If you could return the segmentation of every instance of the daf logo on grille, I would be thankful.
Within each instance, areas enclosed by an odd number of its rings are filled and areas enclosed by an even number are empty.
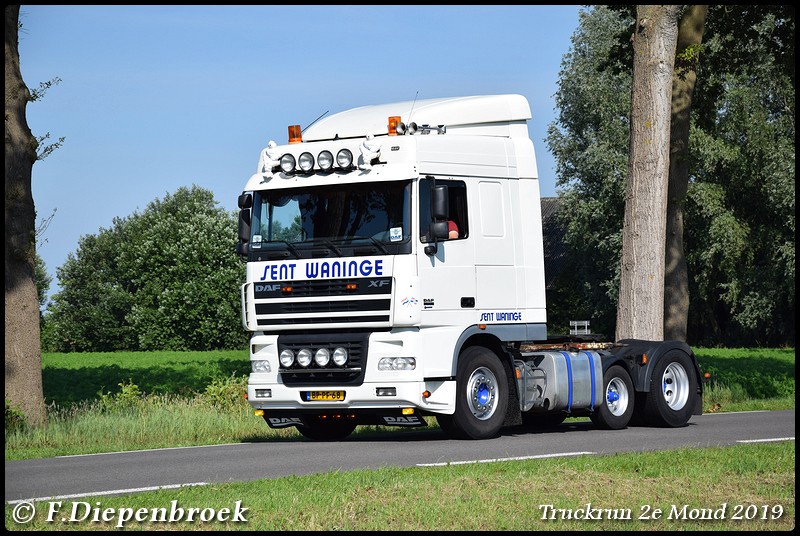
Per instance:
[[[281,286],[280,284],[276,284],[270,285],[271,284],[267,284],[265,285],[256,285],[255,287],[255,291],[258,292],[271,291],[275,291],[280,290]]]
[[[370,280],[368,286],[371,288],[380,288],[390,284],[390,280]]]

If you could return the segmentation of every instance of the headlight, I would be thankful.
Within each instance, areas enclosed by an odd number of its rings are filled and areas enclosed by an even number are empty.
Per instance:
[[[298,162],[299,167],[302,171],[307,172],[313,169],[314,165],[314,158],[312,154],[307,152],[303,152],[299,157]]]
[[[327,348],[319,348],[315,354],[314,359],[317,365],[321,367],[325,367],[329,363],[331,354]]]
[[[312,358],[312,354],[311,350],[307,348],[303,348],[298,352],[297,357],[297,361],[301,366],[306,367],[311,363]]]
[[[336,347],[333,353],[333,362],[338,366],[343,366],[346,364],[348,357],[348,353],[346,349],[342,347]]]
[[[384,371],[395,370],[415,370],[415,358],[407,357],[394,357],[392,358],[381,358],[378,364],[378,370]]]
[[[280,160],[280,166],[283,172],[287,173],[291,173],[295,168],[296,163],[295,159],[293,155],[287,153],[282,156]]]
[[[325,150],[320,152],[317,158],[318,164],[323,171],[327,171],[331,169],[333,165],[333,154],[329,151]]]
[[[251,368],[253,373],[266,373],[271,372],[271,368],[269,362],[265,360],[252,360],[251,363]]]
[[[352,166],[353,159],[353,155],[351,151],[347,149],[341,149],[337,154],[337,165],[342,168],[348,168]]]
[[[284,349],[280,354],[279,358],[281,365],[285,368],[289,368],[294,362],[294,352],[289,349]]]

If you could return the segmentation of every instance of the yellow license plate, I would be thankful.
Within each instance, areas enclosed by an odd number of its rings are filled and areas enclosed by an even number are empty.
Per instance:
[[[305,393],[305,401],[343,401],[345,398],[345,391],[309,391]]]

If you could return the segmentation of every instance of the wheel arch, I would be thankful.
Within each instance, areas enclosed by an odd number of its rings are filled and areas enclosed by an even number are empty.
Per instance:
[[[703,384],[701,372],[694,352],[685,342],[676,340],[660,341],[653,341],[633,339],[624,339],[617,342],[617,346],[610,351],[614,358],[610,360],[612,364],[622,361],[629,364],[629,370],[634,386],[634,390],[638,393],[649,393],[653,371],[659,362],[668,354],[674,351],[684,353],[691,363],[695,373],[697,394],[696,403],[693,414],[698,415],[702,413],[702,404]],[[604,361],[604,372],[607,366]]]
[[[513,355],[505,347],[503,343],[511,339],[507,338],[507,333],[503,330],[492,329],[491,325],[486,329],[481,329],[477,326],[471,326],[462,333],[455,346],[453,359],[452,372],[454,378],[458,369],[459,359],[463,351],[470,347],[476,346],[485,348],[493,352],[501,362],[506,375],[509,396],[504,426],[514,426],[522,423],[517,382],[515,381]]]

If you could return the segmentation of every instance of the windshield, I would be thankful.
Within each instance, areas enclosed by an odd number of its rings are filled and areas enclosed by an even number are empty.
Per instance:
[[[254,192],[250,247],[251,260],[267,260],[277,258],[331,257],[410,253],[411,247],[410,234],[411,181],[346,184]]]

